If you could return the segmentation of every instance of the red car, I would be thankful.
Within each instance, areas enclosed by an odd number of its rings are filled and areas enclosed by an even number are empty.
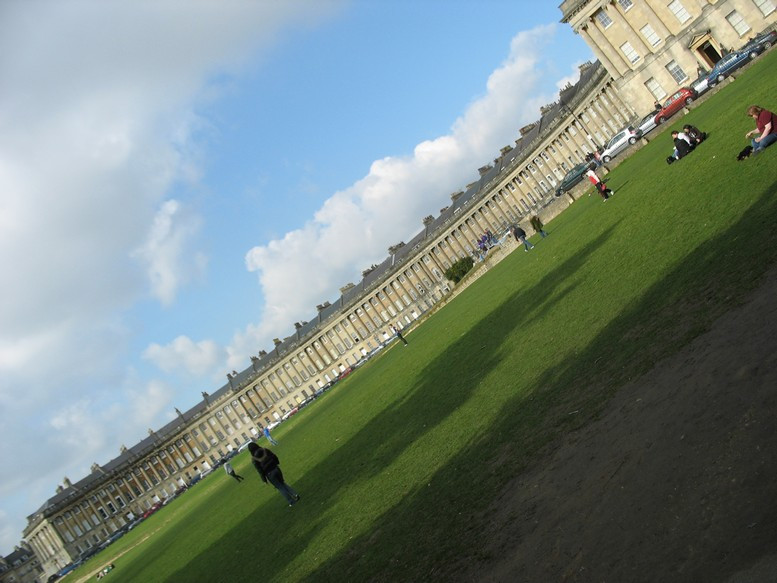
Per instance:
[[[685,87],[679,90],[665,101],[662,108],[657,113],[654,120],[657,125],[664,122],[670,117],[676,113],[685,106],[693,102],[698,96],[697,92],[693,89]]]

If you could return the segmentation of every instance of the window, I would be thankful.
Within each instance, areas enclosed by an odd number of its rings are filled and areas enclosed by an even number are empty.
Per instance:
[[[611,18],[607,14],[604,10],[600,10],[596,13],[596,17],[601,25],[604,29],[608,28],[613,22]]]
[[[633,4],[632,0],[618,0],[619,5],[620,4],[624,11],[628,11],[633,5]]]
[[[679,65],[673,60],[666,65],[666,68],[678,84],[679,84],[688,79],[688,77]]]
[[[651,46],[657,46],[661,41],[661,39],[654,30],[651,25],[648,24],[643,27],[640,30],[643,35]]]
[[[640,60],[640,55],[636,51],[629,42],[625,42],[620,48],[632,65],[633,64]]]
[[[768,16],[775,11],[775,3],[771,0],[754,0],[754,2],[760,10],[764,16]]]
[[[681,24],[687,22],[691,17],[682,4],[679,0],[673,0],[668,6],[671,11],[675,16]]]
[[[660,85],[654,78],[649,78],[645,83],[646,88],[648,89],[655,99],[660,101],[665,98],[667,94]]]
[[[736,31],[740,37],[744,35],[751,30],[750,26],[746,23],[740,14],[736,11],[732,11],[729,15],[726,16],[726,19],[729,23]]]

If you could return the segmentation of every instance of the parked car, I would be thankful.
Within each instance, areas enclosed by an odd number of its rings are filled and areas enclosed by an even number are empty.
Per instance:
[[[161,502],[156,502],[147,510],[142,515],[145,520],[147,518],[159,510],[162,506],[162,502],[160,501]]]
[[[638,124],[637,129],[640,133],[640,136],[643,136],[654,129],[657,125],[655,119],[656,112],[652,111],[643,118]]]
[[[750,51],[752,48],[762,52],[772,47],[777,41],[777,31],[772,30],[770,31],[764,32],[750,39],[738,52],[746,51]]]
[[[285,421],[286,420],[298,412],[298,407],[293,407],[292,409],[282,415],[281,419]]]
[[[606,163],[627,147],[635,143],[639,138],[642,135],[632,127],[630,126],[623,129],[614,136],[610,140],[600,155],[602,161]]]
[[[697,96],[703,94],[708,88],[709,90],[708,77],[709,73],[705,72],[690,84],[690,86],[697,94]]]
[[[711,88],[721,82],[734,71],[743,66],[756,57],[764,50],[762,49],[753,48],[751,49],[743,50],[730,53],[719,60],[710,72],[707,78],[708,84]]]
[[[571,189],[576,185],[583,180],[583,177],[589,166],[589,162],[583,162],[572,168],[563,178],[556,191],[556,196],[560,196]]]
[[[664,123],[670,117],[676,113],[685,106],[690,104],[696,99],[697,95],[696,91],[691,88],[683,87],[665,101],[661,109],[655,115],[655,120],[656,124]]]

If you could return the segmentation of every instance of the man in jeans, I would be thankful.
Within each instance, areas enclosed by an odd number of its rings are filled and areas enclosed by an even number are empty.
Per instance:
[[[276,455],[268,449],[260,447],[256,443],[250,442],[248,447],[254,467],[260,475],[263,482],[272,484],[284,497],[290,507],[300,499],[299,494],[285,482],[279,465],[279,461]]]
[[[516,240],[524,244],[525,250],[524,248],[525,253],[534,248],[534,245],[526,239],[526,233],[519,225],[515,225],[512,230],[512,234]]]

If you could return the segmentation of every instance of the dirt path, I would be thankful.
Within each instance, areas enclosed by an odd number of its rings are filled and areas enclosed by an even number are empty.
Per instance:
[[[579,582],[777,582],[777,269],[770,270],[763,285],[752,294],[747,304],[724,315],[711,329],[678,354],[658,364],[650,373],[622,388],[598,420],[554,444],[541,461],[517,478],[487,513],[490,522],[482,537],[485,562],[467,565],[452,577],[463,581],[536,582],[574,581]]]

